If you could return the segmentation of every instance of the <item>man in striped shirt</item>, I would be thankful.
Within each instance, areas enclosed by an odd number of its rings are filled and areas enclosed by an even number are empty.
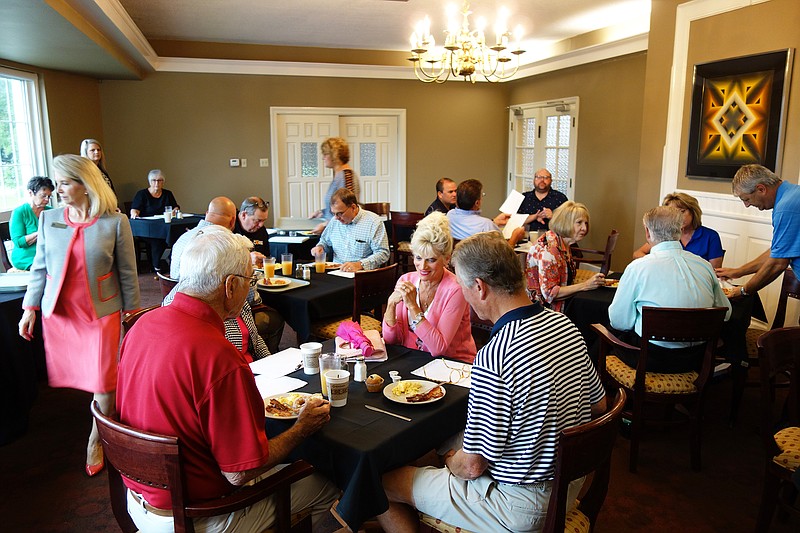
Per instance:
[[[605,411],[606,401],[603,389],[578,329],[564,315],[545,309],[527,298],[522,267],[499,233],[482,233],[464,240],[457,246],[452,258],[465,298],[479,316],[495,323],[489,343],[478,352],[472,371],[467,423],[461,450],[448,452],[443,456],[444,467],[403,467],[384,475],[383,482],[390,504],[389,510],[377,518],[384,530],[390,532],[415,531],[417,526],[415,508],[455,526],[474,531],[541,531],[555,471],[557,439],[560,431],[586,422]],[[569,501],[574,501],[583,481],[571,485]]]

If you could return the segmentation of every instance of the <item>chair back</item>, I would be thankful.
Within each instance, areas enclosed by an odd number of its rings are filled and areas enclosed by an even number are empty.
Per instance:
[[[122,322],[123,330],[123,335],[126,334],[139,318],[148,312],[161,307],[160,303],[152,306],[147,307],[134,312],[123,318]]]
[[[360,324],[361,314],[370,311],[377,311],[374,317],[378,322],[382,320],[384,306],[394,289],[398,276],[398,263],[373,270],[356,272],[354,278],[354,296],[352,320]]]
[[[780,429],[791,426],[800,426],[800,380],[797,375],[800,370],[800,327],[790,327],[771,330],[763,334],[757,341],[759,357],[759,370],[761,382],[761,434],[769,459],[781,453],[773,436]]]
[[[626,399],[626,392],[619,387],[612,404],[605,414],[587,423],[562,431],[559,436],[555,474],[543,532],[565,532],[566,509],[572,502],[567,501],[570,482],[594,472],[589,489],[581,500],[579,508],[593,524],[607,495],[610,473],[611,457]]]
[[[610,271],[612,254],[615,248],[620,233],[613,228],[607,239],[605,250],[596,250],[576,247],[572,247],[574,251],[577,264],[584,263],[599,265],[601,273],[605,275]],[[588,258],[583,256],[588,253],[601,256],[598,258]]]
[[[400,250],[401,243],[409,242],[418,222],[424,218],[424,214],[418,212],[396,211],[390,211],[391,235],[390,244],[394,254],[394,260],[400,264],[400,268],[404,272],[410,271],[412,266],[410,259],[411,255],[408,251]]]
[[[791,268],[784,270],[783,279],[779,298],[774,320],[771,329],[783,328],[785,325],[788,298],[800,299],[800,283]]]
[[[158,278],[160,290],[161,290],[162,298],[165,298],[172,290],[177,284],[178,280],[165,275],[160,272],[155,272]]]
[[[109,481],[112,498],[112,508],[119,524],[123,531],[137,531],[127,529],[127,521],[132,523],[125,504],[118,513],[119,493],[125,494],[125,487],[120,476],[124,476],[135,481],[169,490],[172,500],[175,532],[194,531],[192,522],[185,514],[185,494],[178,438],[141,431],[111,419],[103,414],[97,402],[93,401],[91,405],[91,412],[95,419],[109,470]],[[123,505],[126,499],[122,497]]]
[[[6,242],[11,240],[10,235],[10,223],[7,221],[3,222],[0,222],[0,262],[1,262],[5,272],[8,272],[12,267],[6,246]]]
[[[376,202],[372,203],[366,203],[360,204],[365,210],[370,211],[378,215],[384,216],[388,219],[390,216],[390,202]]]
[[[642,324],[641,347],[637,368],[635,389],[644,392],[645,372],[648,350],[651,345],[649,341],[680,342],[706,342],[702,366],[695,384],[698,390],[702,389],[711,374],[714,360],[713,356],[726,314],[727,308],[723,307],[707,308],[669,308],[644,306],[642,310]]]

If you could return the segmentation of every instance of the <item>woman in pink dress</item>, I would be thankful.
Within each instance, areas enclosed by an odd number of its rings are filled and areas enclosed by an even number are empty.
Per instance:
[[[555,210],[549,224],[549,230],[537,240],[528,252],[526,271],[529,292],[531,298],[556,311],[562,312],[565,299],[577,292],[595,289],[604,284],[604,276],[598,273],[582,283],[573,284],[576,269],[569,246],[580,241],[589,233],[589,212],[584,204],[568,201]]]
[[[383,322],[383,334],[386,344],[400,344],[407,347],[429,352],[434,357],[441,356],[469,363],[473,363],[477,350],[471,332],[469,308],[454,274],[447,269],[453,249],[453,242],[447,217],[443,213],[434,212],[420,221],[412,237],[411,244],[416,271],[401,276],[388,300]]]
[[[62,155],[54,159],[56,190],[65,207],[42,212],[36,254],[31,270],[32,277],[23,301],[23,315],[19,325],[19,334],[28,341],[32,338],[37,310],[41,310],[43,318],[43,333],[49,383],[53,387],[68,387],[92,392],[105,414],[114,414],[118,355],[121,333],[121,310],[128,312],[139,308],[139,290],[133,241],[128,219],[116,211],[117,199],[94,163],[76,155]],[[96,475],[104,466],[102,449],[96,428],[93,424],[87,448],[86,472],[90,476]]]

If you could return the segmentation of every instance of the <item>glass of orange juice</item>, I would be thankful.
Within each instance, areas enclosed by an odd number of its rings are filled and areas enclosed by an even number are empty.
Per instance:
[[[264,273],[266,278],[273,278],[275,273],[275,261],[276,261],[274,257],[265,257],[263,261],[263,265]]]
[[[324,249],[320,246],[314,254],[315,262],[315,268],[317,273],[324,273],[326,264],[326,253]]]
[[[291,276],[292,272],[293,254],[290,253],[286,254],[281,255],[282,272],[284,276]]]

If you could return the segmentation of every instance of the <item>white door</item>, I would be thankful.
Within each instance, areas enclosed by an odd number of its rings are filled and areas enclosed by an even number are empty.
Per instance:
[[[360,202],[390,202],[392,210],[405,210],[405,109],[335,109],[271,108],[272,153],[275,160],[273,166],[273,215],[276,227],[291,228],[310,228],[314,225],[307,216],[320,208],[333,177],[332,170],[324,168],[319,147],[327,137],[342,136],[350,146],[350,164],[359,175],[360,187]]]
[[[574,198],[575,152],[577,136],[577,119],[578,103],[577,98],[569,98],[556,103],[544,102],[515,106],[511,111],[510,118],[513,135],[510,136],[510,170],[509,191],[514,189],[520,192],[532,190],[535,171],[540,168],[547,168],[553,176],[552,188],[563,193],[569,198]]]
[[[340,117],[340,133],[350,146],[350,163],[359,176],[360,190],[360,203],[380,202],[387,202],[398,207],[401,194],[397,172],[397,117],[392,116],[372,117]]]
[[[339,135],[339,120],[337,116],[325,115],[278,115],[276,125],[279,150],[276,155],[276,162],[280,183],[277,194],[273,194],[274,202],[274,219],[279,226],[278,221],[287,218],[307,219],[309,215],[321,207],[326,192],[332,180],[332,172],[323,166],[319,146],[327,138]]]

